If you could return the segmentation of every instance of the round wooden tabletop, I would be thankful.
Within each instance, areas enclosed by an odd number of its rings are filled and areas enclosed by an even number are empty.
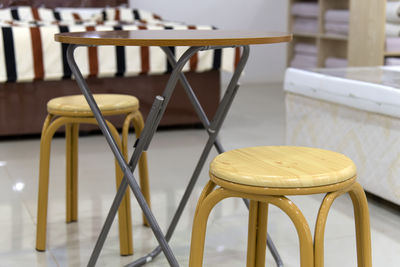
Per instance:
[[[285,42],[289,42],[292,38],[292,34],[283,33],[244,31],[207,30],[135,30],[133,31],[92,31],[82,32],[60,33],[55,35],[55,40],[62,43],[86,45],[104,45],[127,46],[220,46],[241,45],[264,44],[268,44]]]

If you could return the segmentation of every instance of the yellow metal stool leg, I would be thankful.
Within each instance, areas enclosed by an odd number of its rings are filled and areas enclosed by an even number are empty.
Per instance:
[[[46,248],[46,239],[47,217],[48,199],[49,177],[50,151],[52,138],[56,130],[60,127],[66,123],[66,119],[61,117],[56,119],[52,121],[54,115],[48,115],[44,123],[42,131],[40,146],[39,180],[38,199],[37,220],[36,243],[36,249],[39,251],[44,251]]]
[[[341,154],[326,150],[302,147],[278,146],[266,146],[264,147],[254,147],[232,150],[219,155],[210,163],[210,179],[220,188],[208,194],[206,198],[199,203],[199,208],[194,220],[201,218],[202,213],[200,209],[206,209],[217,199],[218,193],[250,200],[249,217],[247,267],[260,267],[265,265],[265,247],[267,232],[267,219],[268,205],[274,205],[286,213],[291,220],[296,229],[299,240],[301,267],[324,267],[324,232],[329,211],[335,199],[348,192],[353,203],[356,230],[357,252],[358,267],[371,267],[371,241],[368,205],[365,194],[361,186],[356,181],[357,177],[355,165],[350,159]],[[311,195],[320,193],[327,193],[319,209],[315,230],[314,243],[308,223],[299,208],[285,196],[298,195]],[[196,233],[198,224],[195,220],[193,227],[192,245],[196,248],[191,250],[191,264],[193,255],[195,267],[201,266],[202,249],[195,242],[204,243],[202,239],[198,240],[200,233]],[[203,235],[202,224],[199,231]],[[321,183],[316,183],[317,179],[321,179]],[[296,176],[292,175],[296,169]],[[305,184],[307,180],[311,184]],[[201,251],[196,253],[195,249]]]
[[[129,114],[125,119],[122,131],[122,149],[124,156],[127,161],[128,157],[128,136],[129,128],[131,121],[134,127],[135,131],[136,138],[139,138],[141,133],[144,126],[144,123],[142,115],[138,110],[134,112]],[[138,167],[139,172],[140,186],[143,194],[149,206],[151,207],[150,193],[149,178],[147,160],[147,151],[143,151],[141,156],[139,160]],[[142,215],[143,219],[143,224],[147,226],[149,225],[144,215]]]
[[[128,189],[125,195],[118,210],[119,231],[120,247],[120,255],[132,255],[133,253],[132,225],[131,214],[131,210],[129,193]],[[118,132],[114,126],[108,121],[106,121],[109,128],[114,138],[121,150],[123,145],[120,137]],[[123,173],[117,161],[115,161],[116,179],[116,184],[118,189],[123,177]]]
[[[246,266],[249,267],[255,267],[256,258],[257,228],[258,206],[258,202],[256,201],[251,200],[250,203],[249,209],[248,230],[248,234],[247,255],[247,262]]]
[[[328,214],[331,206],[336,198],[345,193],[345,191],[335,191],[337,192],[328,193],[324,198],[322,203],[321,203],[317,218],[315,229],[314,238],[314,261],[315,267],[324,267],[324,236],[326,223]]]
[[[56,130],[65,124],[75,125],[77,126],[69,126],[69,132],[71,137],[67,143],[73,143],[72,147],[74,147],[71,152],[71,158],[73,153],[77,153],[78,123],[98,124],[94,118],[84,118],[60,117],[52,121],[53,116],[49,115],[46,119],[43,128],[40,149],[39,183],[38,202],[37,224],[36,243],[36,249],[40,251],[44,251],[46,247],[46,235],[47,217],[48,197],[49,175],[50,151],[51,140]],[[118,212],[119,216],[120,251],[121,255],[130,255],[133,253],[132,236],[132,226],[130,218],[130,202],[127,203],[122,203]],[[70,203],[70,207],[77,206],[77,198],[71,195],[77,196],[77,181],[73,182],[72,177],[69,182],[70,200],[67,202]],[[121,146],[121,141],[118,132],[112,124],[107,121],[107,124],[114,138],[119,146]],[[116,170],[116,181],[118,186],[122,179],[122,172],[119,167]],[[77,218],[77,209],[70,208],[69,211],[71,218]]]
[[[219,188],[213,191],[215,185],[211,180],[203,190],[203,191],[197,206],[194,218],[190,252],[189,267],[201,267],[203,263],[204,246],[207,222],[209,214],[214,206],[220,201],[229,197],[234,197],[250,199],[249,230],[248,251],[247,266],[254,266],[258,267],[265,266],[266,241],[267,235],[267,223],[268,203],[276,206],[286,213],[293,223],[297,231],[300,247],[300,257],[301,267],[314,267],[313,245],[311,233],[309,226],[303,215],[293,202],[283,196],[266,196],[234,191],[223,188]]]
[[[78,149],[79,127],[79,123],[70,123],[65,126],[66,148],[66,223],[77,221],[78,219]]]
[[[359,267],[372,267],[371,250],[370,225],[369,218],[368,204],[363,190],[359,183],[356,182],[349,187],[343,190],[330,193],[326,195],[321,205],[318,215],[315,230],[314,247],[315,267],[324,267],[324,234],[327,217],[331,206],[336,198],[348,192],[353,202],[356,231],[357,251],[357,259]]]
[[[46,233],[48,197],[49,173],[50,149],[50,140],[45,140],[47,130],[51,121],[53,117],[52,115],[48,115],[45,120],[42,130],[40,145],[39,182],[38,198],[37,219],[37,228],[36,245],[36,249],[40,251],[44,251],[46,247]]]
[[[257,221],[257,230],[256,251],[256,255],[255,260],[256,258],[255,266],[258,267],[265,267],[266,248],[267,242],[267,230],[268,208],[268,204],[263,202],[258,202]]]
[[[210,181],[204,189],[201,197],[201,201],[198,202],[193,223],[191,243],[189,265],[189,267],[202,267],[203,261],[204,247],[206,231],[207,223],[209,214],[214,206],[221,200],[226,197],[223,193],[224,191],[220,189],[210,192],[210,188],[214,187],[213,183]]]
[[[267,226],[268,204],[266,203],[251,200],[249,210],[248,235],[247,258],[247,267],[265,267],[266,244],[267,240]]]
[[[72,203],[72,221],[77,221],[78,219],[78,153],[79,131],[79,124],[75,122],[72,126],[72,142],[73,152],[72,150],[73,159],[72,164],[73,162],[72,175],[72,190],[73,194]]]
[[[132,255],[133,253],[132,225],[131,213],[130,198],[128,189],[121,203],[120,207],[118,211],[119,230],[120,246],[120,255]],[[117,162],[115,162],[116,174],[116,183],[117,189],[122,181],[123,174]]]
[[[49,179],[50,149],[51,141],[54,134],[58,128],[65,124],[66,126],[66,152],[67,174],[66,180],[67,190],[67,222],[69,222],[77,220],[78,208],[77,210],[78,192],[77,172],[79,127],[79,123],[98,124],[94,118],[86,117],[60,117],[52,121],[54,115],[48,115],[43,126],[40,148],[39,183],[38,202],[37,224],[36,243],[36,249],[40,251],[44,251],[46,247],[46,238],[47,216]],[[122,202],[118,211],[119,221],[120,251],[120,255],[129,255],[133,254],[132,226],[130,206],[129,195],[126,201]],[[110,122],[106,121],[111,133],[119,146],[122,147],[122,142],[117,130]],[[117,187],[121,183],[123,175],[119,166],[116,162],[116,181]]]
[[[372,267],[371,238],[370,229],[370,225],[369,212],[367,200],[363,189],[360,184],[356,182],[349,191],[349,194],[352,200],[354,208],[355,221],[356,229],[357,251],[358,267]]]

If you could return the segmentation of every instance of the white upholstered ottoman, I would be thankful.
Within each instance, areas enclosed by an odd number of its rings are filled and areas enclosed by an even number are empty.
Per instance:
[[[311,146],[337,151],[345,154],[354,161],[358,169],[359,181],[367,191],[385,199],[400,205],[400,67],[370,67],[366,68],[328,69],[318,69],[308,71],[290,68],[286,72],[284,88],[286,93],[286,117],[287,121],[286,140],[288,145]]]

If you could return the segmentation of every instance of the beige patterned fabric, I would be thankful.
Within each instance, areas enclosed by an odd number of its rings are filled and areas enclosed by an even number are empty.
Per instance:
[[[351,158],[357,166],[359,181],[367,191],[400,205],[400,119],[357,109],[345,106],[291,93],[286,93],[286,119],[287,123],[286,140],[288,145],[311,146],[340,152]]]

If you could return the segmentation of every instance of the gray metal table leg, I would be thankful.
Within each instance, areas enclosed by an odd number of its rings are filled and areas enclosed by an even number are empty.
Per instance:
[[[206,130],[210,124],[207,116],[204,111],[193,90],[184,73],[180,73],[179,77],[182,85],[197,114],[203,125]],[[272,239],[268,233],[267,235],[267,244],[270,251],[278,267],[283,267],[283,263],[281,258],[274,244]],[[162,47],[163,50],[167,56],[168,60],[172,67],[175,67],[177,63],[173,54],[171,50],[166,47]],[[214,143],[214,145],[218,153],[222,153],[226,151],[225,150],[219,141],[218,136]],[[245,202],[247,208],[249,208],[249,201],[244,199],[244,204]]]
[[[218,140],[217,136],[238,88],[238,80],[248,58],[249,50],[249,46],[244,46],[243,54],[229,84],[225,95],[220,104],[211,124],[209,122],[190,87],[189,88],[193,94],[190,98],[196,109],[200,118],[205,125],[210,136],[201,156],[194,172],[172,221],[165,237],[159,228],[158,224],[146,203],[133,175],[133,171],[142,152],[147,149],[165,110],[179,77],[183,82],[181,71],[184,65],[190,58],[196,52],[203,49],[216,49],[208,47],[193,47],[189,49],[185,53],[175,65],[174,69],[163,93],[163,97],[157,97],[153,105],[152,110],[146,121],[145,127],[130,161],[128,165],[123,158],[101,114],[93,97],[74,60],[73,52],[77,46],[72,44],[68,47],[67,56],[68,62],[80,88],[92,110],[107,141],[124,173],[124,177],[119,188],[90,260],[88,266],[94,266],[96,262],[122,199],[125,191],[128,185],[132,188],[134,194],[137,199],[139,204],[148,220],[153,231],[160,245],[153,252],[127,266],[139,266],[148,262],[163,250],[170,266],[179,266],[168,244],[189,197],[192,191],[207,157],[213,144],[221,154],[223,149]]]
[[[196,47],[189,48],[181,58],[173,71],[164,91],[163,97],[156,98],[152,110],[154,114],[150,121],[150,116],[149,116],[144,129],[132,157],[131,166],[126,163],[102,116],[100,111],[74,59],[74,50],[79,46],[75,45],[69,45],[67,52],[67,59],[72,72],[96,119],[102,132],[106,139],[124,174],[123,182],[119,188],[99,238],[90,260],[88,266],[94,266],[98,257],[119,206],[122,199],[121,195],[125,192],[128,183],[130,186],[154,233],[170,265],[176,267],[179,265],[160,228],[155,218],[147,204],[133,175],[133,171],[142,152],[149,144],[156,128],[164,112],[175,87],[177,82],[178,76],[184,65],[200,48]]]
[[[209,154],[213,145],[215,145],[217,136],[233,100],[239,87],[238,85],[238,81],[247,61],[249,54],[249,46],[243,46],[243,52],[235,71],[228,86],[224,96],[220,103],[212,121],[206,129],[209,134],[209,138],[205,146],[198,162],[181,200],[170,224],[165,237],[167,241],[169,241],[176,227],[182,213],[197,181],[200,173]],[[157,247],[150,253],[125,266],[128,267],[132,267],[141,266],[152,260],[155,257],[161,252],[161,248]],[[222,149],[223,146],[217,145],[217,149]],[[163,51],[169,50],[170,49],[164,46]]]
[[[88,266],[94,266],[98,258],[111,226],[114,220],[120,204],[128,186],[128,181],[124,176],[119,187],[115,198],[113,202],[108,215],[104,224],[89,261]],[[152,107],[147,119],[149,123],[147,128],[143,129],[143,135],[142,142],[144,145],[149,138],[149,133],[151,130],[151,122],[154,122],[162,101],[161,99],[156,99],[156,100]],[[133,154],[129,162],[129,167],[132,174],[139,158],[139,157],[135,155],[140,155],[139,151]]]

